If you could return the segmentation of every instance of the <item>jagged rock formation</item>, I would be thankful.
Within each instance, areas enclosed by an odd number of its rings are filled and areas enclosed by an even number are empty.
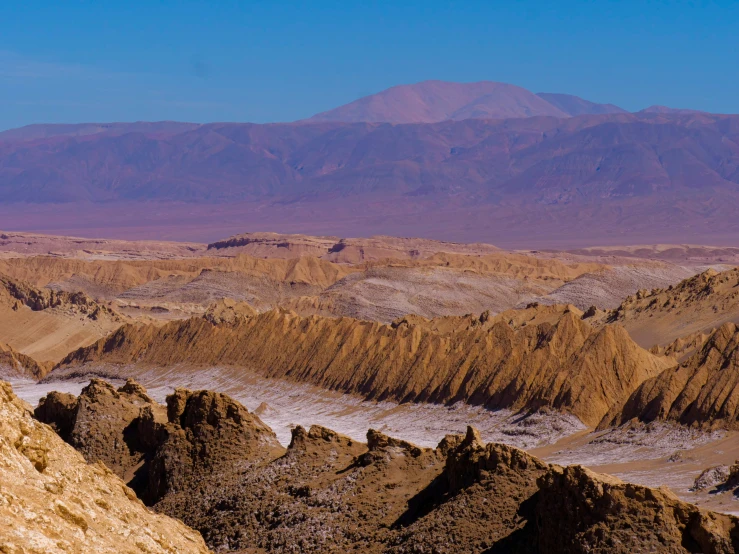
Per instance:
[[[370,430],[365,445],[323,427],[295,428],[288,450],[275,450],[269,430],[229,398],[205,391],[195,392],[179,390],[167,399],[168,423],[151,425],[148,406],[142,409],[141,423],[130,427],[139,444],[146,445],[152,483],[166,483],[153,507],[200,529],[210,546],[217,551],[406,553],[410,552],[467,553],[616,553],[651,552],[725,554],[737,552],[739,528],[735,517],[703,511],[674,497],[668,490],[636,486],[577,467],[552,466],[518,449],[500,444],[483,444],[476,430],[469,428],[465,436],[448,436],[434,449],[420,447]],[[93,424],[93,432],[106,433],[106,427]]]
[[[181,389],[169,396],[166,408],[154,402],[142,386],[131,380],[118,389],[101,379],[93,379],[78,397],[64,393],[53,392],[42,398],[34,412],[37,419],[51,425],[63,439],[80,451],[89,462],[103,462],[130,485],[150,504],[155,504],[166,495],[177,497],[176,503],[186,504],[189,499],[188,494],[181,498],[176,494],[188,488],[184,483],[206,478],[223,465],[231,468],[247,460],[255,460],[282,450],[271,430],[242,406],[225,395],[203,391],[195,393]]]
[[[622,406],[615,407],[603,420],[601,427],[608,425],[619,425],[633,418],[637,418],[643,421],[665,420],[687,425],[701,425],[715,427],[736,428],[739,417],[739,330],[734,323],[726,323],[712,333],[700,349],[680,365],[666,370],[642,383]]]
[[[66,393],[53,392],[42,398],[34,412],[38,420],[52,425],[62,438],[82,453],[89,462],[102,462],[128,482],[132,479],[134,470],[144,461],[144,451],[131,436],[140,416],[142,409],[147,408],[152,420],[167,422],[165,410],[148,397],[144,388],[132,381],[116,390],[110,383],[94,378],[83,390],[78,398]]]
[[[225,298],[208,307],[203,317],[212,324],[217,325],[222,323],[233,324],[240,320],[256,315],[258,313],[252,306],[245,302],[238,302],[229,298]]]
[[[539,480],[540,496],[537,506],[537,520],[550,522],[539,533],[539,552],[583,553],[680,552],[723,553],[735,552],[739,546],[739,530],[733,517],[705,511],[680,500],[666,488],[654,489],[622,482],[610,476],[597,474],[577,465],[561,468],[554,466]]]
[[[727,322],[739,322],[739,267],[721,272],[710,269],[682,281],[676,285],[660,289],[642,290],[624,300],[619,307],[604,315],[603,320],[622,324],[638,343],[646,347],[657,345],[667,345],[677,339],[698,333],[705,333]]]
[[[553,306],[508,312],[492,317],[487,312],[480,317],[444,318],[429,321],[416,317],[407,317],[388,325],[345,318],[302,317],[278,309],[238,321],[232,325],[214,325],[201,317],[157,327],[127,325],[94,345],[71,354],[63,362],[64,366],[99,363],[172,365],[178,363],[243,366],[266,376],[294,380],[375,399],[439,403],[463,401],[492,408],[533,409],[547,406],[573,414],[589,425],[596,425],[614,403],[622,403],[643,380],[655,376],[671,362],[640,349],[620,326],[605,326],[597,331],[581,319],[582,312],[571,306]]]
[[[117,315],[106,307],[97,303],[82,292],[68,292],[37,288],[25,282],[16,280],[0,275],[0,291],[6,302],[11,304],[12,309],[18,310],[22,304],[34,311],[38,311],[60,307],[68,307],[91,319],[96,320],[106,315],[115,317]]]
[[[27,406],[16,398],[9,384],[0,381],[0,551],[13,554],[27,553],[88,552],[116,554],[124,552],[177,553],[208,553],[202,537],[178,521],[152,512],[145,507],[117,476],[101,464],[88,465],[79,453],[65,443],[47,426],[33,419]]]
[[[57,362],[74,349],[88,345],[122,324],[125,319],[113,310],[93,300],[81,291],[72,293],[38,288],[26,282],[0,275],[0,340],[18,351],[39,361],[41,367],[46,367],[48,362]],[[41,370],[40,377],[46,372]]]
[[[0,377],[13,378],[21,378],[40,379],[46,375],[52,368],[52,364],[48,363],[38,363],[32,358],[16,351],[8,345],[0,343]]]

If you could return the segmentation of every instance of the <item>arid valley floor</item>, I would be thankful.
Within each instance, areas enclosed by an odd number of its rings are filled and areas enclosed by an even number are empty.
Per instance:
[[[0,231],[0,380],[0,450],[0,552],[82,551],[94,544],[98,552],[587,552],[736,552],[739,540],[739,248],[692,245],[597,246],[570,250],[505,250],[489,244],[465,244],[383,236],[365,238],[247,233],[208,243],[107,240]]]

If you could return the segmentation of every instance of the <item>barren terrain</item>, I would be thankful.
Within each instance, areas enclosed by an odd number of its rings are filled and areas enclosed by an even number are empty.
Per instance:
[[[479,430],[480,440],[525,449],[546,464],[581,464],[640,486],[668,487],[684,501],[722,512],[739,512],[731,487],[731,467],[739,455],[735,443],[736,317],[736,249],[687,245],[597,247],[574,250],[508,250],[486,244],[465,244],[385,236],[368,238],[243,233],[209,243],[130,242],[8,233],[0,246],[0,370],[11,379],[20,397],[35,405],[53,389],[79,396],[92,378],[101,376],[121,387],[131,376],[148,388],[147,398],[163,404],[178,386],[227,394],[269,426],[276,451],[294,452],[296,436],[345,436],[352,457],[361,457],[370,429],[437,456],[445,435],[466,434],[469,424]],[[182,518],[202,532],[209,543],[251,548],[255,540],[266,553],[295,538],[282,528],[269,536],[250,526],[250,539],[214,530],[207,502],[191,504],[179,493],[161,501],[160,510]],[[430,527],[417,532],[413,526],[381,539],[393,551],[404,551],[403,541],[425,541]],[[138,471],[138,457],[103,460],[128,480]],[[296,503],[295,511],[322,529],[324,518]],[[428,525],[446,525],[445,507]],[[238,482],[245,495],[260,489],[253,483]],[[324,483],[321,468],[304,487]],[[166,412],[153,408],[154,420],[164,425]],[[69,440],[84,452],[89,438]],[[360,539],[349,533],[345,545],[363,545]],[[329,482],[327,491],[347,486],[343,481]],[[142,405],[124,412],[134,419]],[[443,472],[444,460],[432,466]]]
[[[179,517],[202,533],[208,545],[223,551],[254,549],[265,552],[301,551],[422,552],[432,548],[437,552],[612,552],[651,551],[728,553],[736,549],[736,518],[702,510],[679,500],[668,489],[637,486],[575,466],[552,466],[513,447],[483,441],[476,429],[468,426],[464,434],[447,435],[433,448],[423,448],[370,428],[363,443],[320,426],[294,427],[287,450],[281,447],[269,426],[234,399],[219,393],[178,388],[166,398],[166,408],[152,401],[145,389],[131,379],[119,388],[96,378],[76,396],[55,392],[44,397],[34,413],[91,461],[102,461],[125,479],[142,500],[159,512]]]

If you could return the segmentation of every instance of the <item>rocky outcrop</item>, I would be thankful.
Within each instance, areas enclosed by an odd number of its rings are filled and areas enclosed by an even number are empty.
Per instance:
[[[93,363],[173,365],[178,363],[243,366],[269,377],[290,379],[375,399],[408,402],[452,403],[462,401],[491,408],[534,409],[549,407],[573,414],[589,425],[596,425],[614,403],[621,404],[644,380],[654,376],[673,362],[640,349],[620,326],[607,326],[597,330],[581,319],[582,313],[572,306],[534,306],[529,309],[482,316],[425,320],[416,316],[404,318],[389,325],[347,318],[303,317],[278,309],[240,320],[232,325],[215,325],[200,317],[161,326],[125,326],[93,345],[69,355],[61,365],[70,366]]]
[[[215,325],[224,323],[229,324],[233,324],[240,320],[256,315],[258,312],[251,305],[246,302],[240,302],[229,298],[225,298],[209,306],[203,316],[206,320]]]
[[[739,530],[736,517],[708,512],[680,500],[666,488],[655,489],[623,482],[610,476],[597,474],[580,466],[571,466],[566,468],[553,467],[537,481],[540,488],[536,511],[539,524],[538,543],[540,552],[576,553],[697,552],[714,554],[735,552],[739,546]]]
[[[521,450],[500,444],[484,444],[475,430],[469,427],[465,436],[446,436],[436,448],[422,448],[371,429],[364,444],[320,426],[295,428],[287,451],[276,449],[270,430],[230,398],[212,392],[179,390],[167,399],[167,424],[154,423],[145,406],[140,424],[132,428],[138,442],[153,448],[151,472],[163,471],[154,481],[165,484],[154,509],[179,518],[201,531],[214,551],[329,552],[402,553],[412,552],[557,554],[575,552],[622,553],[651,552],[727,554],[737,552],[739,529],[735,517],[703,511],[674,497],[668,490],[637,486],[578,467],[551,466]]]
[[[41,363],[26,355],[16,351],[8,345],[0,343],[0,377],[13,378],[19,378],[40,379],[46,375],[52,368],[54,364],[48,363]]]
[[[602,321],[621,323],[639,344],[650,348],[655,345],[667,347],[676,340],[673,351],[677,345],[677,354],[692,340],[696,340],[702,333],[707,333],[727,322],[736,322],[739,317],[739,267],[721,272],[711,269],[682,281],[674,286],[641,291],[629,296],[615,309],[606,313],[601,317]],[[681,345],[680,337],[686,337]]]
[[[619,425],[633,418],[643,421],[664,420],[682,424],[736,429],[739,418],[739,329],[735,323],[726,323],[710,335],[701,348],[679,366],[668,369],[641,384],[622,406],[615,407],[604,419],[600,426]]]
[[[727,489],[727,483],[735,486],[739,485],[737,478],[739,471],[739,466],[735,464],[732,466],[721,465],[708,468],[702,471],[699,476],[695,479],[694,483],[690,490],[693,491],[701,491],[713,489]]]
[[[14,554],[26,552],[90,552],[116,554],[121,552],[180,553],[208,553],[201,536],[178,521],[149,511],[115,474],[101,464],[88,465],[79,453],[61,440],[51,428],[33,419],[27,406],[16,398],[9,384],[0,381],[0,551]]]
[[[150,399],[143,388],[131,381],[117,389],[104,380],[94,379],[82,391],[77,399],[68,394],[53,392],[41,399],[34,413],[38,420],[53,426],[63,439],[82,453],[89,462],[102,462],[127,482],[132,479],[134,471],[142,462],[147,452],[141,446],[135,432],[142,409],[146,407],[156,413],[160,421],[166,421],[164,410]]]
[[[5,276],[0,275],[0,295],[5,296],[5,300],[10,303],[15,311],[23,304],[35,311],[39,311],[54,308],[63,307],[71,309],[93,320],[97,320],[103,317],[118,317],[116,313],[107,307],[96,302],[81,292],[70,292],[47,289],[40,289],[22,281],[15,280]]]
[[[272,430],[240,404],[225,395],[208,391],[191,391],[184,389],[177,389],[174,394],[167,397],[167,424],[147,423],[153,420],[148,413],[144,415],[144,428],[150,431],[146,433],[153,448],[149,450],[150,461],[146,468],[146,482],[140,488],[144,501],[181,518],[203,504],[203,499],[192,492],[202,486],[202,482],[214,480],[222,484],[236,469],[244,470],[252,465],[277,456],[284,452]]]
[[[186,504],[191,490],[201,479],[209,479],[223,467],[231,468],[247,460],[253,461],[274,455],[282,450],[272,431],[242,406],[225,395],[206,391],[193,392],[180,388],[167,398],[167,407],[161,406],[149,398],[144,388],[131,380],[118,389],[100,379],[93,379],[77,398],[68,394],[53,392],[42,398],[35,412],[36,419],[51,425],[63,439],[80,451],[89,462],[102,462],[128,483],[147,504],[153,505],[165,498],[184,493],[184,498],[168,502]]]

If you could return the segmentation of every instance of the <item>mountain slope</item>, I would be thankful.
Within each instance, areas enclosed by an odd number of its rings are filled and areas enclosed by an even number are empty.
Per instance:
[[[125,319],[107,307],[94,301],[83,293],[74,293],[37,288],[23,281],[12,279],[0,274],[0,341],[7,344],[14,349],[37,360],[39,369],[48,368],[48,362],[57,362],[70,352],[82,346],[88,345],[120,326]],[[31,373],[37,372],[33,368]]]
[[[626,110],[612,104],[601,104],[592,102],[573,95],[554,93],[537,93],[537,96],[545,100],[553,106],[571,116],[588,115],[605,114],[628,113]]]
[[[703,114],[708,113],[697,110],[689,109],[673,108],[665,106],[659,105],[652,105],[640,111],[640,113],[667,114]]]
[[[491,408],[534,409],[545,406],[574,414],[586,424],[596,425],[614,403],[623,402],[642,381],[657,374],[669,364],[668,359],[657,357],[638,347],[620,326],[607,326],[597,331],[581,320],[582,313],[573,307],[557,306],[505,312],[495,317],[451,317],[428,320],[412,315],[388,325],[346,318],[302,317],[278,309],[242,319],[232,325],[214,325],[202,318],[173,322],[161,327],[126,325],[105,339],[69,355],[61,365],[73,369],[84,364],[150,364],[168,366],[180,363],[241,366],[264,376],[298,381],[378,400],[448,403],[462,401]]]
[[[638,418],[643,421],[664,420],[689,425],[712,427],[736,428],[739,417],[739,330],[734,323],[725,323],[707,338],[701,348],[678,367],[668,369],[641,384],[622,407],[611,412],[604,418],[603,425],[619,425],[633,418]]]
[[[396,86],[376,94],[365,97],[340,107],[313,116],[307,121],[316,122],[334,121],[340,122],[432,123],[446,120],[481,119],[494,119],[539,116],[567,117],[566,113],[525,89],[509,84],[492,82],[458,83],[439,81],[426,81],[415,84]]]
[[[504,200],[519,200],[530,205],[613,204],[635,197],[674,204],[683,199],[696,209],[702,206],[709,191],[734,194],[739,177],[739,116],[606,114],[564,119],[544,117],[497,120],[446,121],[434,124],[395,125],[362,123],[326,123],[266,125],[240,124],[208,124],[174,135],[131,133],[119,136],[99,135],[0,144],[0,201],[40,203],[160,200],[215,203],[261,200],[293,202],[310,198],[313,203],[335,201],[344,204],[355,198],[375,199],[405,198],[416,203],[447,201],[455,205],[494,205]]]
[[[602,316],[605,321],[616,322],[624,326],[639,344],[650,349],[654,345],[666,345],[683,337],[701,333],[707,333],[727,322],[739,323],[739,267],[721,272],[710,269],[666,288],[656,288],[651,290],[642,290],[624,299],[618,307]]]
[[[51,363],[40,364],[30,357],[16,351],[7,345],[0,343],[0,378],[19,378],[40,379],[53,368]]]

